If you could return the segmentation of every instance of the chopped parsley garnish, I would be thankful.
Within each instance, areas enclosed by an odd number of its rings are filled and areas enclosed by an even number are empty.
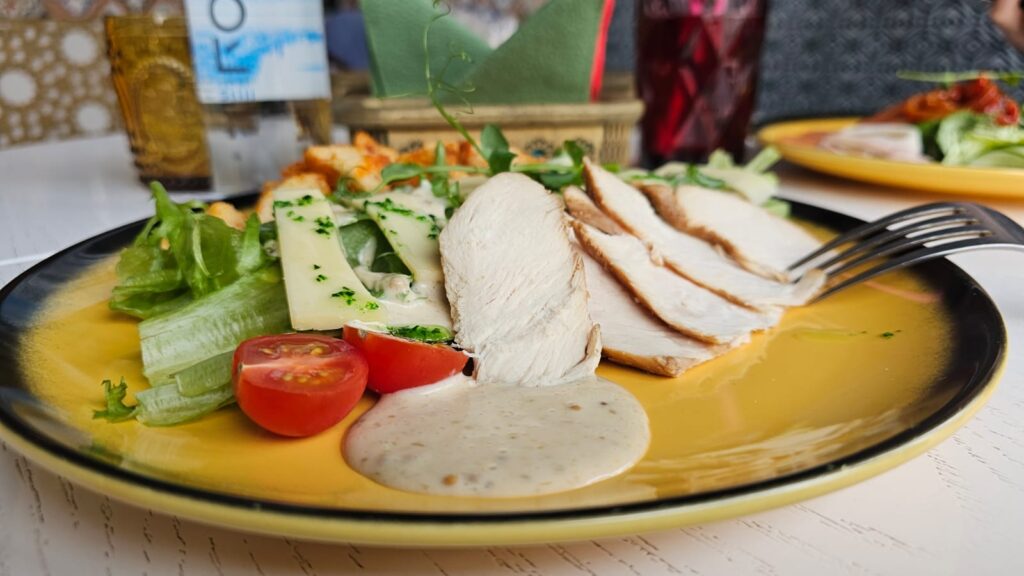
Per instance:
[[[310,205],[314,201],[314,197],[308,194],[303,196],[297,200],[295,202],[297,206],[306,206]]]
[[[327,280],[327,276],[326,276],[322,274],[318,274],[315,278],[316,283],[321,283]]]
[[[429,326],[414,325],[414,326],[388,327],[389,333],[395,336],[429,343],[440,342],[447,342],[452,340],[453,336],[450,330],[441,326]]]
[[[379,305],[375,302],[368,302],[362,307],[366,310],[375,310],[379,309]]]
[[[894,331],[887,331],[880,334],[879,336],[884,339],[892,339],[897,334],[903,331],[901,330],[898,330]]]
[[[118,385],[114,386],[111,380],[105,380],[101,383],[104,387],[105,395],[106,408],[102,410],[94,410],[93,415],[93,419],[105,419],[111,422],[120,422],[133,418],[137,407],[135,406],[129,407],[124,402],[127,392],[127,385],[123,377]]]
[[[317,264],[313,264],[313,270],[320,270],[321,268],[321,266]]]
[[[334,227],[334,223],[332,219],[326,216],[322,216],[315,219],[315,226],[316,224],[315,233],[326,236],[330,236]]]
[[[342,299],[348,306],[354,303],[356,299],[355,296],[355,292],[351,288],[347,287],[342,287],[342,289],[338,291],[331,294],[331,298],[337,298]]]

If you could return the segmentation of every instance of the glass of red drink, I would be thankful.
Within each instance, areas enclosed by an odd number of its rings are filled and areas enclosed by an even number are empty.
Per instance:
[[[643,162],[650,167],[672,160],[701,163],[715,149],[722,148],[741,160],[754,103],[767,0],[637,0],[638,17],[636,70],[638,91],[645,104],[642,126]]]

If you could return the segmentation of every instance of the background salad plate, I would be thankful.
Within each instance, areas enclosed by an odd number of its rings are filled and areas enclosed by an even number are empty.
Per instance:
[[[858,118],[827,118],[780,122],[762,128],[757,135],[762,144],[776,147],[785,160],[812,170],[858,181],[924,191],[962,196],[999,197],[1024,199],[1024,170],[1009,168],[991,168],[943,165],[936,163],[912,163],[840,154],[817,147],[817,142],[821,135],[838,131],[855,123]]]

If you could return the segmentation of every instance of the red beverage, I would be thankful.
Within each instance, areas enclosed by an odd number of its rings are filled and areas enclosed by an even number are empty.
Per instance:
[[[755,101],[755,92],[764,27],[767,0],[638,0],[637,71],[638,92],[646,107],[642,121],[643,163],[651,167],[672,160],[701,163],[715,148],[723,148],[738,159],[742,158],[744,143]]]

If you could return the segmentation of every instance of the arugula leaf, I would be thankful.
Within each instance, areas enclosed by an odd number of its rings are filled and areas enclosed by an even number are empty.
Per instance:
[[[339,228],[339,235],[350,265],[354,267],[359,266],[367,266],[372,272],[393,273],[411,275],[410,271],[397,255],[383,233],[373,220],[361,220]]]
[[[434,162],[433,163],[434,166],[446,166],[446,149],[442,141],[438,141],[435,146]]]
[[[411,276],[411,272],[398,255],[388,243],[387,249],[378,252],[370,268],[371,271],[381,273],[401,274]]]
[[[686,170],[685,175],[675,178],[675,184],[692,184],[706,188],[715,189],[723,189],[727,187],[725,180],[708,175],[695,165],[689,165]]]
[[[568,172],[553,172],[540,172],[536,174],[538,181],[547,188],[553,190],[559,190],[574,183],[579,184],[580,174],[572,171]]]
[[[330,199],[337,204],[345,205],[349,205],[356,200],[371,196],[372,192],[359,191],[353,188],[353,180],[349,178],[340,178]]]
[[[571,140],[567,140],[563,142],[563,150],[568,154],[572,161],[573,167],[583,167],[583,161],[586,155],[586,150],[577,141]]]
[[[381,240],[387,241],[373,220],[361,220],[339,228],[339,237],[346,254],[346,258],[352,267],[363,265],[367,266],[371,265],[380,245]]]
[[[481,131],[481,138],[480,143],[483,150],[485,158],[489,157],[496,151],[505,151],[509,150],[509,145],[507,140],[499,128],[493,124],[486,124]]]
[[[258,269],[264,264],[264,254],[260,237],[261,227],[261,223],[258,215],[254,213],[250,215],[246,222],[245,228],[241,239],[238,253],[237,272],[239,276],[241,276]]]
[[[118,284],[113,290],[109,305],[111,309],[142,318],[163,314],[229,285],[245,274],[265,266],[271,260],[262,250],[260,222],[254,217],[247,221],[245,231],[235,230],[218,218],[204,214],[205,204],[194,202],[175,204],[160,183],[154,182],[151,186],[156,212],[130,247],[123,251],[116,269]]]
[[[127,384],[122,376],[119,385],[113,386],[111,380],[104,380],[102,384],[104,388],[106,408],[102,410],[93,410],[93,419],[105,419],[111,422],[119,422],[128,420],[134,418],[138,406],[127,406],[124,402],[127,392]]]
[[[381,174],[382,181],[378,188],[379,189],[396,182],[410,179],[422,176],[425,171],[425,167],[416,164],[402,163],[395,163],[387,166],[381,170]]]
[[[492,124],[488,124],[483,127],[481,134],[481,144],[482,153],[488,164],[491,175],[509,171],[511,167],[512,162],[515,158],[515,154],[509,150],[509,143],[499,128]]]

